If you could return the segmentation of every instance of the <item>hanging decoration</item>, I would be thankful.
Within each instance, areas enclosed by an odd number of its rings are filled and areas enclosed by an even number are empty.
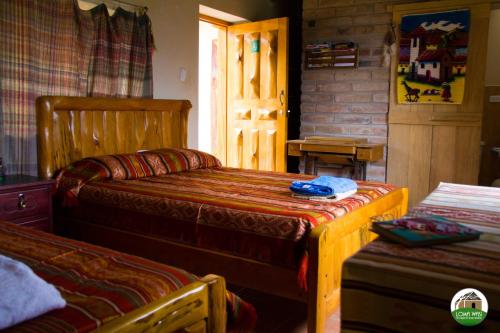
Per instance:
[[[470,14],[470,10],[459,10],[454,11],[402,16],[399,49],[399,62],[397,68],[397,81],[398,103],[405,104],[415,103],[430,104],[461,104],[464,96],[465,80],[467,68],[466,64],[468,49],[468,42]]]

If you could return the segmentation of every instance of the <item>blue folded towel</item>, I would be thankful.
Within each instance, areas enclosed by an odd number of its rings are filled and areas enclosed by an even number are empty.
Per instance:
[[[321,176],[313,180],[306,182],[298,181],[294,181],[290,187],[290,190],[295,193],[303,195],[316,196],[329,196],[340,193],[344,193],[350,191],[357,190],[357,184],[352,180],[347,178],[343,178],[328,176]]]

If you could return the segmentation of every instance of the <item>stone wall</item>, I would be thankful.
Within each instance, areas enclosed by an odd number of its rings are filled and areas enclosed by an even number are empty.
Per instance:
[[[352,41],[358,44],[360,57],[358,69],[326,69],[302,71],[301,126],[300,134],[302,138],[310,135],[333,136],[347,136],[364,137],[373,143],[387,143],[387,122],[390,68],[382,66],[382,58],[384,51],[384,38],[391,28],[392,16],[392,8],[394,4],[407,3],[417,1],[365,0],[303,0],[303,44],[314,41]],[[367,179],[385,181],[386,160],[369,165]],[[322,169],[321,173],[326,173],[328,169]]]

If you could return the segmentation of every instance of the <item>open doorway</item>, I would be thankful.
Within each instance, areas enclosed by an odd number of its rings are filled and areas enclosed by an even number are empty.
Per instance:
[[[226,165],[226,147],[227,115],[226,111],[227,103],[227,27],[234,23],[247,21],[245,19],[204,6],[200,4],[199,27],[199,123],[198,137],[199,139],[198,145],[199,149],[212,154],[219,158],[224,165]]]
[[[198,145],[199,149],[211,153],[219,158],[224,165],[249,169],[276,171],[286,171],[287,106],[288,90],[287,84],[288,64],[288,18],[277,18],[260,21],[231,24],[202,14],[200,4],[199,43],[199,119]]]
[[[226,49],[227,25],[219,24],[209,21],[205,18],[200,18],[199,27],[199,122],[199,149],[212,154],[219,158],[224,165],[226,160]]]

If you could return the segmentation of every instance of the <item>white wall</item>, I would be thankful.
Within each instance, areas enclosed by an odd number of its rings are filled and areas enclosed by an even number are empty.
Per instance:
[[[491,11],[490,22],[490,26],[488,38],[488,49],[487,58],[486,71],[485,86],[500,86],[500,36],[500,9],[495,9]]]
[[[148,13],[151,19],[154,39],[156,48],[153,54],[153,74],[154,98],[179,99],[189,99],[193,106],[189,115],[188,134],[188,146],[196,149],[198,140],[198,17],[198,2],[193,0],[150,0],[148,5],[149,9]],[[179,76],[181,67],[186,70],[186,79],[182,83]]]

